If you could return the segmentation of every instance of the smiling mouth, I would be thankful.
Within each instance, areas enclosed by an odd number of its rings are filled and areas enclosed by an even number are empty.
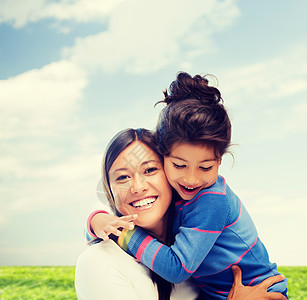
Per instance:
[[[152,204],[157,200],[158,196],[154,196],[156,197],[149,197],[131,202],[128,204],[137,209],[146,209],[151,208]]]
[[[187,195],[193,195],[197,193],[200,189],[201,188],[200,186],[196,187],[187,187],[180,184],[179,185],[179,186],[182,192]]]

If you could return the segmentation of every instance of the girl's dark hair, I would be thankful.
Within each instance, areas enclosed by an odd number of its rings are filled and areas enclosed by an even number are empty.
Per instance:
[[[131,144],[135,141],[140,141],[146,145],[156,153],[162,162],[162,157],[159,151],[157,142],[156,137],[152,132],[146,129],[141,128],[139,129],[126,129],[122,131],[115,135],[108,145],[106,149],[103,161],[102,167],[102,171],[103,185],[104,191],[111,208],[116,215],[121,216],[120,212],[116,208],[114,196],[111,190],[109,176],[109,171],[114,162],[119,155],[123,151]],[[159,296],[159,300],[169,300],[173,285],[152,271],[151,272],[151,278],[157,285]],[[169,208],[167,212],[168,216],[167,233],[167,240],[163,242],[169,246],[173,244],[174,240],[172,232],[174,201],[172,201]]]
[[[216,158],[221,158],[227,152],[230,145],[231,137],[231,124],[226,110],[223,105],[223,100],[220,92],[217,88],[208,85],[209,81],[205,76],[197,75],[193,77],[186,72],[180,72],[177,76],[176,80],[172,82],[168,90],[164,90],[165,99],[157,103],[167,103],[166,107],[162,109],[157,125],[156,131],[159,141],[161,154],[169,157],[172,146],[176,143],[189,143],[205,145],[214,149]]]

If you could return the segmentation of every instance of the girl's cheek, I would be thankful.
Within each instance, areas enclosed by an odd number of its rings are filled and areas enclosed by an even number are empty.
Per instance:
[[[176,189],[177,188],[179,187],[176,185],[176,181],[172,178],[168,178],[168,181],[170,185],[171,186]]]
[[[168,175],[168,180],[170,181],[174,181],[178,178],[178,174],[175,173],[177,172],[172,171],[174,172],[169,172]]]

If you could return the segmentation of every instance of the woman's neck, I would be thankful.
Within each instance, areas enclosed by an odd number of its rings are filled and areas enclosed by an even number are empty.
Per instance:
[[[168,229],[167,227],[168,225],[167,219],[168,221],[168,213],[166,213],[161,221],[157,223],[151,228],[146,228],[146,229],[149,233],[149,234],[153,236],[163,243],[166,242]]]

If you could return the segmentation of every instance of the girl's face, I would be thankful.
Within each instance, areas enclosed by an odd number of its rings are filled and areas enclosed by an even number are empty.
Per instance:
[[[135,224],[155,232],[161,228],[166,217],[165,214],[171,202],[172,196],[172,192],[165,175],[160,159],[154,151],[140,141],[135,141],[126,148],[117,158],[114,162],[109,171],[109,177],[111,189],[115,200],[115,204],[119,212],[123,215],[138,214]]]
[[[208,188],[214,184],[218,176],[218,171],[221,160],[216,158],[214,153],[214,149],[199,144],[181,143],[174,144],[168,157],[164,157],[164,168],[168,181],[178,193],[183,200],[191,200],[200,190]]]

